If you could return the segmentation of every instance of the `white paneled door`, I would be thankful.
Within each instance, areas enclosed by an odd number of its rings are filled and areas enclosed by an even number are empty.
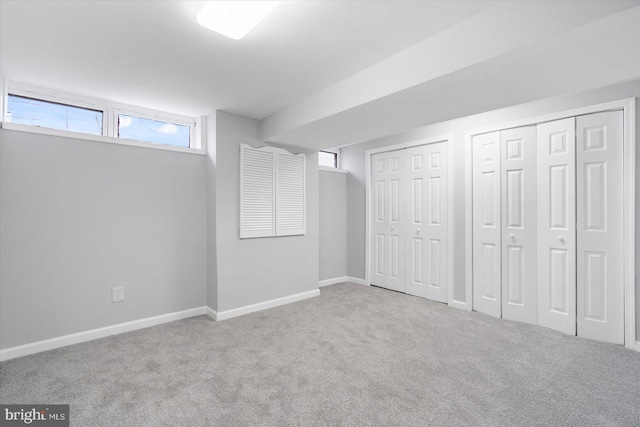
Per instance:
[[[473,306],[474,310],[497,317],[501,317],[501,191],[500,166],[500,131],[474,136],[472,141],[473,147]]]
[[[575,184],[575,117],[537,125],[538,200],[538,324],[570,334],[576,334],[576,250],[575,205],[576,201]]]
[[[370,247],[370,284],[442,302],[447,302],[447,226],[448,222],[447,201],[447,156],[445,142],[426,145],[372,155],[371,160],[370,214],[371,224]]]
[[[473,171],[472,195],[473,223],[473,310],[496,316],[539,325],[574,335],[624,345],[624,284],[623,111],[610,111],[477,135],[472,137]]]
[[[501,199],[502,209],[502,318],[533,324],[537,323],[537,305],[536,224],[536,126],[528,126],[501,131],[501,179],[502,195]]]
[[[373,155],[371,161],[371,204],[370,209],[371,217],[371,236],[370,243],[371,265],[370,280],[372,284],[400,292],[405,292],[405,193],[401,187],[402,168],[406,167],[404,151],[393,151]]]
[[[407,270],[406,293],[442,302],[447,302],[447,267],[446,263],[447,243],[447,205],[446,201],[447,187],[447,157],[444,143],[437,143],[405,150],[407,164],[404,187],[407,191],[406,251],[407,257]]]
[[[623,241],[623,115],[622,111],[613,111],[577,117],[576,147],[577,173],[577,334],[584,337],[624,345]]]

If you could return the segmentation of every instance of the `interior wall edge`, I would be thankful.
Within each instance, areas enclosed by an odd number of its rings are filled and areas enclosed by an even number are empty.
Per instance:
[[[328,286],[335,284],[342,283],[348,281],[348,277],[346,276],[342,276],[344,277],[339,277],[328,279],[320,280],[319,283],[319,287],[323,287]]]
[[[236,308],[215,313],[215,320],[220,321],[268,309],[291,303],[296,302],[315,297],[320,295],[320,290],[318,289],[300,293],[284,297]]]

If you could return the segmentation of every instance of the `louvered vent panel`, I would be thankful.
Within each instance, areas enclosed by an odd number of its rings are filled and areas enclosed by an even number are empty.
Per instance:
[[[240,238],[246,238],[296,235],[305,234],[305,154],[294,155],[282,149],[268,146],[257,149],[242,143],[241,150]]]
[[[275,236],[274,206],[275,191],[274,184],[275,168],[274,153],[243,146],[241,153],[241,209],[240,238]]]
[[[292,155],[279,152],[277,155],[277,166],[276,177],[277,181],[276,192],[276,232],[277,236],[305,234],[305,159],[304,155]]]

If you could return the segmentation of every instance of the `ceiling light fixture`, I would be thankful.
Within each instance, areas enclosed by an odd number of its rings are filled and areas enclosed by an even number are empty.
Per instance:
[[[277,7],[280,1],[207,1],[204,6],[197,15],[197,22],[202,26],[236,40],[240,39],[248,33],[258,24],[271,12]]]

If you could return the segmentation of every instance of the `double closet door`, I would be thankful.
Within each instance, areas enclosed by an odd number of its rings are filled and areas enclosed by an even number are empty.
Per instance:
[[[369,206],[371,223],[370,242],[370,283],[385,288],[442,302],[447,302],[447,224],[449,220],[447,210],[447,159],[445,142],[375,154],[371,158],[371,201]]]
[[[544,326],[574,335],[620,344],[624,342],[623,240],[623,118],[621,110],[569,118],[562,120],[475,136],[473,140],[473,305],[475,310],[500,317]]]

